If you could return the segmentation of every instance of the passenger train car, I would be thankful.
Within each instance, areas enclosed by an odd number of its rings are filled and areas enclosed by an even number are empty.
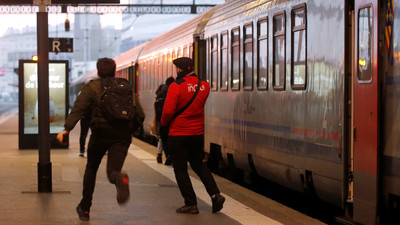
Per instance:
[[[325,201],[342,207],[349,219],[359,224],[400,224],[400,73],[400,0],[228,0],[178,27],[117,57],[117,76],[128,78],[140,100],[146,114],[144,129],[148,134],[153,117],[153,105],[156,89],[167,77],[176,74],[171,60],[182,55],[194,58],[197,75],[211,83],[211,92],[205,109],[205,149],[210,167],[214,170],[234,168],[247,174],[253,173],[297,191],[308,193]],[[82,76],[81,81],[94,74]]]

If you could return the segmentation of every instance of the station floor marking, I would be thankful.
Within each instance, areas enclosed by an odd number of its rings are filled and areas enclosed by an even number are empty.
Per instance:
[[[280,225],[283,224],[266,216],[237,201],[234,199],[223,193],[220,193],[225,196],[226,200],[224,207],[221,212],[231,218],[243,224],[248,225],[258,225],[262,224],[271,225]],[[153,169],[163,175],[169,179],[176,184],[175,176],[172,168],[156,162],[155,156],[145,151],[136,145],[132,144],[129,150],[129,153]],[[211,206],[211,200],[202,183],[197,178],[191,177],[192,184],[198,198],[202,200]]]

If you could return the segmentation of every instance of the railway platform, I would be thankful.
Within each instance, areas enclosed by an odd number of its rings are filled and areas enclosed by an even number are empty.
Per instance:
[[[106,175],[105,162],[101,164],[98,173],[90,221],[86,222],[80,221],[75,209],[81,198],[82,182],[86,159],[78,156],[79,150],[79,122],[70,135],[70,146],[68,150],[51,149],[52,175],[52,193],[37,193],[37,172],[38,150],[18,150],[18,118],[17,113],[0,115],[0,225],[67,224],[122,225],[151,225],[155,224],[172,225],[186,224],[197,225],[249,224],[260,225],[266,224],[317,225],[324,223],[307,216],[218,176],[214,175],[221,192],[227,199],[221,212],[213,214],[211,210],[211,201],[208,196],[197,176],[191,171],[192,180],[198,199],[200,213],[195,215],[177,214],[174,210],[183,205],[183,200],[176,185],[173,168],[156,162],[156,148],[139,140],[134,139],[125,162],[124,169],[130,175],[130,188],[131,194],[130,201],[124,206],[117,205],[115,187],[108,182]]]

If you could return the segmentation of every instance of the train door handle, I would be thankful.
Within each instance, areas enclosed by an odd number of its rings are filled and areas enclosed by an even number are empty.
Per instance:
[[[356,127],[353,127],[353,142],[357,141],[356,140]]]

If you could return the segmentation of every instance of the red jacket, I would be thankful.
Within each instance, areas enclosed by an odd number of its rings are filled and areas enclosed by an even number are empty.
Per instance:
[[[204,107],[210,91],[210,87],[207,81],[201,81],[201,87],[196,97],[190,106],[185,111],[172,121],[170,125],[169,136],[179,136],[200,135],[204,135]],[[190,74],[174,82],[169,87],[162,114],[161,122],[163,126],[167,126],[175,113],[185,106],[189,102],[196,90],[198,83],[198,77],[194,74]]]

